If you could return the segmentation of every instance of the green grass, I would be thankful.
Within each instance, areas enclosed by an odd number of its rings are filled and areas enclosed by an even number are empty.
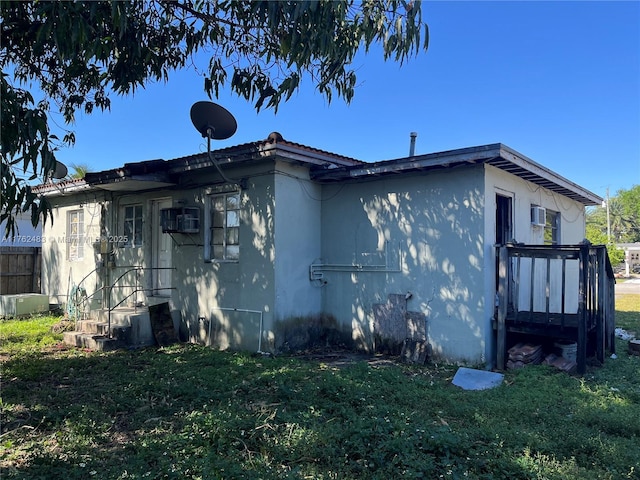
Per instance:
[[[52,328],[56,323],[60,322],[61,318],[52,316],[39,316],[26,319],[0,320],[0,353],[5,354],[14,354],[30,352],[33,353],[38,352],[43,348],[51,347],[59,343],[62,339],[62,334],[57,334],[52,332]]]
[[[624,341],[618,340],[618,359],[607,358],[604,367],[590,368],[584,377],[575,377],[540,365],[506,373],[504,385],[488,391],[464,391],[450,384],[457,367],[432,364],[424,367],[359,362],[343,367],[291,357],[262,357],[244,353],[217,352],[201,346],[181,345],[168,348],[97,353],[61,348],[48,330],[57,318],[2,322],[2,431],[0,439],[1,478],[200,479],[394,479],[398,478],[523,479],[614,479],[639,478],[638,457],[640,450],[640,358],[627,355]],[[624,296],[616,313],[625,329],[640,331],[640,296]]]

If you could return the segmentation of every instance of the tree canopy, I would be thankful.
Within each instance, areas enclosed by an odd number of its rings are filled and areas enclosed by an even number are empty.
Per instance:
[[[109,110],[111,94],[127,95],[151,81],[167,81],[172,71],[192,65],[197,53],[204,53],[211,59],[201,71],[204,91],[213,99],[223,86],[252,103],[256,109],[270,108],[275,110],[302,86],[304,78],[329,100],[336,96],[350,102],[357,86],[355,67],[351,64],[357,52],[381,44],[384,58],[401,63],[428,46],[428,29],[421,16],[420,2],[397,0],[298,1],[152,0],[130,2],[116,1],[4,1],[0,3],[2,21],[0,49],[2,120],[2,186],[0,221],[6,220],[7,233],[14,233],[13,215],[19,210],[30,211],[34,224],[50,215],[50,205],[31,190],[28,180],[47,179],[55,168],[57,149],[74,144],[75,137],[71,129],[77,111]],[[50,127],[50,114],[60,112],[68,128],[62,139],[54,135]],[[35,87],[45,96],[38,102],[34,98]]]
[[[595,244],[606,244],[610,253],[611,264],[616,264],[623,260],[623,252],[615,247],[614,244],[640,242],[640,185],[636,185],[628,189],[619,189],[615,195],[607,199],[609,216],[607,220],[607,206],[596,207],[587,212],[586,221],[586,229],[587,239]]]

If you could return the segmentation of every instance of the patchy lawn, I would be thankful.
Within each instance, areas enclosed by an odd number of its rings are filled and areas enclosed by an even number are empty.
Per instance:
[[[602,368],[590,368],[584,377],[574,377],[541,365],[506,373],[504,386],[485,391],[464,391],[450,384],[457,367],[431,364],[423,367],[361,361],[339,366],[325,361],[311,361],[293,357],[267,357],[216,351],[201,346],[181,345],[168,348],[98,353],[61,347],[59,334],[49,333],[57,318],[47,317],[23,321],[5,321],[0,324],[2,367],[2,431],[0,439],[1,478],[200,479],[387,479],[404,478],[537,479],[615,479],[638,478],[640,443],[640,357],[627,355],[625,342],[618,340],[618,359],[607,359]],[[640,296],[627,295],[617,302],[618,326],[640,332]]]

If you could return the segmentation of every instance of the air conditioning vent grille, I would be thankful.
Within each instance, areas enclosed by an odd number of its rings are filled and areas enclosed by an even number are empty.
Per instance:
[[[198,233],[200,229],[200,212],[199,208],[193,207],[189,207],[185,208],[169,208],[161,210],[161,224],[163,233]]]

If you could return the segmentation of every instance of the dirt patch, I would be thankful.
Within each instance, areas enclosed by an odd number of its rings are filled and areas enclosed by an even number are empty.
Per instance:
[[[379,367],[398,365],[402,363],[400,357],[376,354],[376,355],[364,353],[348,351],[329,351],[320,350],[316,351],[307,351],[296,354],[292,354],[291,357],[303,360],[317,362],[340,368],[349,366],[359,362],[367,362],[370,366]]]

